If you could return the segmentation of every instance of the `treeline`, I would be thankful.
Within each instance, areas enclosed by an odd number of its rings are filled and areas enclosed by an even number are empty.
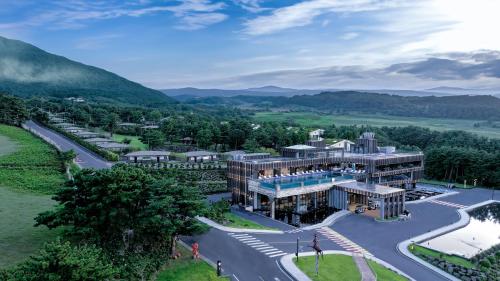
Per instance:
[[[500,162],[500,140],[482,137],[463,131],[449,131],[439,132],[416,126],[400,127],[384,127],[380,128],[363,126],[329,126],[325,132],[325,137],[355,140],[362,132],[369,131],[375,132],[380,145],[394,145],[401,151],[422,150],[425,154],[425,173],[428,178],[444,181],[462,183],[465,179],[471,185],[475,179],[479,185],[500,187],[500,170],[497,166]]]
[[[500,120],[500,99],[492,96],[470,96],[466,95],[437,97],[432,96],[426,97],[408,97],[395,95],[349,91],[339,91],[337,92],[326,92],[315,95],[299,95],[291,97],[268,97],[252,96],[218,97],[197,98],[187,102],[194,104],[226,104],[236,106],[240,105],[244,106],[253,105],[265,109],[284,108],[302,110],[312,110],[333,113],[358,112],[374,114],[384,114],[400,116],[438,118],[476,119],[485,120]]]
[[[16,126],[20,126],[28,117],[28,113],[25,106],[24,101],[18,98],[0,93],[0,123]]]

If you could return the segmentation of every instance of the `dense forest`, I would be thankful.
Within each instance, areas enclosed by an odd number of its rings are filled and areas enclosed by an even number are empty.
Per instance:
[[[236,106],[255,106],[265,109],[275,109],[280,108],[310,110],[332,113],[359,112],[364,113],[377,113],[401,116],[439,118],[476,119],[485,120],[500,120],[500,99],[492,96],[470,96],[466,95],[437,97],[433,96],[421,97],[411,96],[407,97],[395,95],[349,91],[340,91],[336,92],[326,92],[315,95],[299,95],[291,97],[260,97],[252,96],[218,97],[195,98],[186,102],[192,104],[224,104]]]

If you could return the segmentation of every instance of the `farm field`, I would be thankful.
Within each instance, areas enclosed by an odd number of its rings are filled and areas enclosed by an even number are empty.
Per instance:
[[[484,127],[473,127],[474,123],[481,122],[477,120],[450,119],[438,118],[429,118],[409,117],[382,115],[365,115],[361,114],[335,115],[322,114],[311,112],[256,112],[254,118],[257,122],[270,121],[292,121],[304,126],[313,127],[324,127],[333,124],[338,126],[345,125],[367,125],[379,127],[386,126],[420,126],[439,131],[452,130],[462,130],[483,136],[500,139],[500,128]]]
[[[11,266],[23,260],[38,250],[42,244],[55,238],[61,231],[52,231],[45,227],[34,227],[34,217],[39,213],[52,208],[55,203],[50,196],[41,193],[52,193],[65,181],[61,163],[55,150],[49,145],[20,128],[0,125],[0,254],[0,268]]]

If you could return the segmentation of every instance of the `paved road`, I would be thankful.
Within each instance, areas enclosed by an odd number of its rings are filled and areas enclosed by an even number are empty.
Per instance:
[[[424,203],[407,205],[407,208],[412,212],[412,216],[411,220],[402,222],[377,222],[372,219],[365,216],[355,215],[350,215],[335,223],[331,228],[352,240],[366,249],[379,258],[391,264],[409,275],[416,280],[447,280],[434,272],[416,263],[400,253],[396,248],[398,243],[410,238],[455,222],[459,220],[459,216],[456,208],[435,203],[428,202]],[[491,199],[491,190],[479,189],[472,190],[462,190],[459,194],[441,198],[439,200],[468,206],[477,203]],[[500,192],[496,192],[494,199],[500,200]]]
[[[345,250],[353,247],[353,244],[337,237],[329,238],[319,230],[308,231],[298,230],[292,227],[273,221],[267,222],[268,218],[260,217],[251,214],[244,217],[255,220],[262,224],[279,228],[286,233],[281,235],[259,234],[247,234],[245,238],[238,233],[239,237],[214,229],[208,233],[200,236],[183,238],[189,244],[195,240],[199,242],[201,253],[214,262],[218,260],[222,261],[225,274],[231,276],[232,280],[249,281],[253,280],[278,281],[291,280],[286,274],[282,272],[277,262],[284,252],[290,254],[295,252],[297,238],[300,237],[299,252],[311,251],[310,246],[315,233],[318,233],[321,249],[326,250]],[[360,247],[368,251],[375,256],[391,264],[417,280],[447,280],[434,272],[416,263],[398,252],[396,247],[399,242],[457,221],[459,217],[456,208],[435,203],[428,202],[406,206],[412,213],[411,221],[395,222],[378,222],[369,217],[353,214],[340,219],[331,228]],[[461,191],[460,194],[442,198],[439,200],[467,206],[491,199],[491,190],[475,189]],[[496,192],[494,199],[500,200],[500,192]],[[263,247],[259,246],[259,242],[265,243]],[[253,242],[252,237],[258,241]]]
[[[38,132],[42,135],[46,137],[54,142],[61,147],[62,151],[67,151],[72,149],[77,153],[76,162],[83,168],[91,168],[100,169],[112,167],[112,163],[108,162],[101,157],[91,152],[87,149],[67,138],[62,135],[40,125],[32,121],[29,121],[25,123],[27,127]]]

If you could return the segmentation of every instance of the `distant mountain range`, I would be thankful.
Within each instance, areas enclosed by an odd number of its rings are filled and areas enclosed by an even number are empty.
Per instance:
[[[433,96],[404,96],[354,91],[337,91],[335,92],[324,92],[312,95],[295,95],[290,97],[278,96],[266,96],[246,95],[227,97],[197,97],[185,101],[185,103],[211,105],[222,105],[268,110],[317,111],[331,113],[344,113],[355,112],[373,114],[385,114],[401,116],[413,116],[435,118],[455,118],[459,119],[500,120],[500,99],[489,95],[480,95],[476,96],[464,95],[443,96],[439,97]]]
[[[429,96],[473,95],[500,95],[500,89],[469,89],[446,87],[442,87],[423,90],[403,90],[385,89],[365,90],[325,89],[299,89],[285,88],[274,86],[263,86],[265,87],[242,89],[229,90],[225,89],[210,89],[188,88],[166,89],[160,90],[169,96],[181,101],[186,101],[197,98],[204,97],[221,97],[244,96],[265,96],[272,97],[281,96],[290,97],[298,95],[313,95],[325,92],[350,91],[354,91],[370,93],[377,93],[404,96],[418,96],[422,97]]]
[[[157,105],[168,104],[177,102],[159,91],[148,88],[102,69],[73,61],[61,56],[55,55],[21,41],[8,39],[0,36],[0,92],[7,93],[23,97],[39,96],[48,97],[82,97],[88,100],[103,102],[116,102],[140,105]]]

